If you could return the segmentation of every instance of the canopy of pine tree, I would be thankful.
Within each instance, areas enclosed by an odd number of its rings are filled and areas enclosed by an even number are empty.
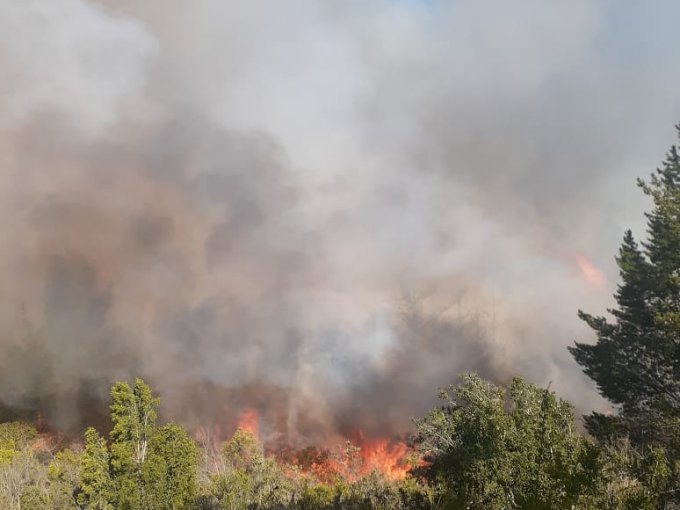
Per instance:
[[[590,431],[598,437],[621,431],[641,443],[660,443],[680,453],[676,439],[680,409],[680,157],[675,145],[669,151],[662,167],[655,172],[648,181],[637,182],[644,192],[651,197],[654,205],[652,211],[647,214],[647,241],[640,243],[636,242],[631,231],[626,232],[617,258],[621,279],[615,297],[618,306],[610,310],[611,319],[579,312],[580,317],[597,333],[597,342],[593,345],[578,342],[570,351],[589,377],[595,381],[602,395],[620,407],[619,417],[608,417],[595,413],[586,419]]]

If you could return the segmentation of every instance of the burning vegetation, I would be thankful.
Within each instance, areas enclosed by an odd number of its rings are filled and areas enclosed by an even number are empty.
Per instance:
[[[257,411],[249,409],[241,413],[235,433],[245,433],[251,435],[255,441],[263,445],[263,450],[282,464],[292,466],[307,474],[312,475],[320,480],[327,481],[339,478],[352,482],[375,472],[390,480],[400,480],[405,478],[414,459],[415,451],[399,438],[386,439],[382,438],[367,439],[360,430],[350,439],[337,438],[328,440],[325,446],[307,446],[296,449],[279,441],[268,443],[263,441],[259,433],[259,417]]]
[[[261,435],[261,419],[256,410],[247,408],[237,417],[235,430],[225,438],[219,428],[198,428],[192,440],[184,429],[174,424],[156,426],[156,409],[158,401],[144,382],[138,379],[133,387],[117,382],[112,391],[111,417],[113,426],[107,441],[92,428],[85,431],[84,440],[69,441],[65,435],[38,431],[34,426],[17,422],[0,424],[0,476],[8,477],[22,463],[29,463],[32,471],[19,488],[0,483],[0,501],[9,508],[23,509],[30,496],[64,508],[220,508],[320,508],[338,500],[344,507],[369,498],[381,498],[393,505],[408,499],[405,491],[413,491],[413,498],[425,497],[410,474],[411,469],[421,464],[415,449],[399,439],[368,439],[358,431],[353,439],[323,446],[291,447],[280,439],[267,441]],[[163,478],[163,495],[156,484],[162,480],[148,479],[147,469],[161,469],[151,476]],[[64,481],[60,474],[64,470],[79,475]],[[39,486],[33,486],[47,468],[46,477]]]
[[[658,469],[668,461],[661,450],[639,454],[628,441],[620,440],[603,449],[576,431],[571,405],[548,391],[516,379],[507,388],[496,386],[475,376],[464,376],[459,384],[441,393],[442,405],[417,421],[412,447],[399,440],[369,440],[360,435],[335,447],[289,447],[262,443],[260,418],[253,409],[241,413],[236,430],[223,442],[204,429],[196,432],[193,440],[182,426],[156,423],[157,398],[140,378],[131,386],[121,381],[113,386],[111,409],[112,429],[107,439],[90,427],[82,440],[69,444],[63,436],[38,432],[33,426],[16,422],[0,424],[0,503],[9,510],[107,510],[118,509],[141,510],[392,510],[505,509],[510,501],[524,509],[544,508],[558,510],[586,502],[584,508],[655,509],[659,494],[649,493],[648,477],[665,486],[671,482],[670,473]],[[629,506],[610,506],[619,500]],[[649,506],[635,506],[642,500]]]
[[[0,510],[680,510],[680,156],[673,146],[660,169],[640,187],[653,203],[643,243],[627,231],[616,260],[621,276],[613,308],[606,305],[615,275],[607,264],[619,223],[613,215],[639,207],[619,186],[663,137],[656,117],[679,97],[673,85],[679,5],[650,17],[650,2],[508,2],[435,1],[165,0],[0,0],[0,444]],[[576,308],[606,311],[606,316],[579,313],[596,338],[572,346]],[[435,393],[462,372],[461,381]]]
[[[294,476],[302,474],[324,483],[330,483],[337,479],[352,483],[373,474],[377,474],[386,480],[397,481],[405,479],[412,468],[422,463],[413,445],[408,445],[404,439],[396,437],[368,439],[359,430],[351,439],[338,437],[328,439],[325,444],[294,447],[283,438],[275,436],[269,440],[263,438],[260,434],[260,417],[255,409],[247,409],[240,414],[236,428],[231,435],[227,444],[243,442],[249,444],[263,455],[277,463],[284,473]],[[218,427],[213,427],[212,432],[202,427],[194,435],[194,439],[206,457],[208,463],[217,464],[214,456],[219,456],[222,445],[223,434]]]
[[[592,412],[584,421],[590,435],[582,434],[574,421],[574,407],[551,391],[515,378],[507,385],[497,385],[476,375],[463,375],[459,384],[440,391],[440,405],[416,420],[413,436],[366,434],[359,428],[348,434],[325,434],[326,442],[316,443],[302,433],[286,435],[279,413],[262,416],[257,406],[240,405],[241,412],[224,426],[195,426],[193,439],[184,427],[175,423],[157,424],[159,400],[143,380],[115,383],[111,390],[110,431],[107,438],[90,426],[81,440],[69,445],[64,435],[41,433],[33,426],[16,422],[0,423],[0,508],[11,510],[449,510],[565,509],[652,510],[679,508],[680,452],[678,436],[678,381],[674,374],[679,323],[677,270],[680,241],[680,154],[673,146],[663,168],[640,186],[654,199],[655,209],[647,216],[650,241],[642,250],[628,231],[617,259],[624,279],[615,296],[619,308],[611,310],[616,323],[581,312],[581,317],[599,335],[596,344],[577,344],[569,350],[599,386],[604,396],[621,406],[618,414]],[[603,275],[584,258],[576,260],[585,278],[593,285],[603,285]],[[47,425],[40,414],[36,423],[41,429]],[[271,392],[263,402],[274,402]],[[262,397],[262,386],[253,395]]]

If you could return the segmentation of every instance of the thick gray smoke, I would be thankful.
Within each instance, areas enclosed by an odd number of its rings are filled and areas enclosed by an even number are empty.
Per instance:
[[[604,312],[617,279],[612,257],[625,227],[639,227],[646,204],[633,183],[657,164],[674,135],[672,125],[680,116],[680,101],[674,85],[680,72],[671,53],[680,38],[668,12],[680,9],[672,2],[620,6],[613,2],[477,2],[408,0],[348,1],[173,1],[0,0],[0,299],[0,400],[5,415],[40,412],[58,427],[77,427],[102,411],[110,381],[142,375],[162,394],[165,412],[192,426],[233,420],[243,408],[257,408],[271,437],[318,439],[362,428],[367,435],[399,432],[432,404],[437,389],[469,370],[500,381],[515,373],[551,386],[585,410],[604,404],[567,354],[566,345],[591,334],[576,318],[577,308]]]

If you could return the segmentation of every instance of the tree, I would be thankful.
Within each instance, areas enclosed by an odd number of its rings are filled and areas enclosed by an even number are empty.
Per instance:
[[[48,474],[50,485],[50,498],[52,502],[52,508],[55,510],[70,510],[74,508],[78,508],[78,497],[81,483],[80,474],[81,456],[77,453],[70,449],[64,449],[56,454],[48,466]]]
[[[110,436],[111,440],[111,456],[110,460],[112,476],[115,482],[115,506],[121,510],[134,510],[143,508],[143,502],[147,500],[145,492],[146,488],[142,474],[142,467],[148,454],[149,442],[155,430],[157,417],[156,408],[159,404],[160,400],[152,394],[150,387],[141,379],[137,378],[133,388],[126,382],[117,382],[111,390],[112,402],[110,407],[113,426]]]
[[[594,481],[596,488],[591,498],[587,498],[588,508],[614,510],[651,510],[673,508],[666,505],[666,497],[672,480],[670,467],[663,449],[658,447],[640,449],[633,446],[627,438],[621,438],[605,444],[601,444],[598,453],[598,475]]]
[[[19,422],[8,422],[0,424],[0,465],[4,462],[10,462],[15,455],[37,437],[37,431],[33,426]]]
[[[543,509],[564,509],[580,503],[594,488],[596,453],[592,445],[575,431],[572,406],[549,392],[515,378],[508,390],[484,381],[475,375],[463,375],[461,384],[441,391],[440,396],[444,404],[417,422],[417,441],[427,463],[420,471],[440,491],[443,508],[498,510],[510,508]]]
[[[648,241],[638,244],[630,231],[626,232],[616,261],[619,266],[621,281],[614,296],[618,307],[610,310],[611,319],[579,312],[580,317],[596,332],[596,344],[577,343],[569,350],[588,376],[595,381],[601,394],[619,407],[619,415],[611,418],[595,412],[585,420],[588,428],[595,437],[603,438],[614,435],[629,435],[636,445],[658,444],[665,447],[673,459],[680,458],[680,159],[677,146],[672,146],[661,169],[657,169],[648,181],[637,181],[644,193],[652,198],[654,206],[651,212],[646,214]]]
[[[104,439],[92,428],[87,430],[85,436],[85,448],[81,457],[80,470],[81,485],[77,500],[84,508],[98,510],[180,510],[188,507],[194,499],[197,457],[196,447],[183,428],[173,423],[156,428],[158,399],[143,380],[137,379],[133,387],[124,382],[117,382],[112,389],[111,415],[113,426],[110,436],[110,452]],[[66,476],[62,470],[54,472]]]
[[[109,470],[109,453],[106,447],[106,442],[94,428],[88,428],[85,433],[85,445],[80,464],[80,473],[81,481],[80,492],[77,497],[78,503],[87,510],[113,510],[114,492],[114,487]]]
[[[183,428],[175,424],[168,424],[155,431],[150,441],[148,456],[144,463],[142,473],[143,483],[147,488],[145,492],[146,500],[144,506],[145,510],[179,510],[185,508],[195,495],[196,472],[197,466],[197,450],[195,445]]]
[[[0,465],[0,507],[4,510],[44,510],[48,500],[47,491],[48,478],[46,470],[35,453],[41,454],[46,452],[35,451],[30,446],[26,446],[20,450],[16,452],[11,461]]]
[[[31,443],[38,435],[36,429],[30,425],[18,422],[0,423],[0,509],[15,510],[32,508],[39,509],[46,503],[45,491],[47,482],[45,470],[41,466],[36,454],[46,453],[32,448]]]
[[[225,472],[217,475],[213,479],[211,491],[222,508],[234,510],[282,508],[289,504],[293,497],[293,488],[291,482],[284,474],[275,460],[265,457],[262,447],[252,433],[238,428],[231,439],[223,444],[222,451],[224,460]]]

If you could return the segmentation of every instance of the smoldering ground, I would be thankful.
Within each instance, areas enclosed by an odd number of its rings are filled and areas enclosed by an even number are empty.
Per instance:
[[[492,17],[478,4],[463,2],[191,2],[14,2],[0,1],[0,162],[1,224],[0,398],[9,413],[41,413],[58,428],[76,428],[104,410],[110,381],[142,375],[163,395],[164,411],[191,426],[233,420],[243,408],[258,408],[270,436],[316,439],[361,428],[368,434],[399,432],[433,403],[436,390],[464,370],[500,381],[515,373],[553,388],[585,409],[603,405],[564,347],[590,334],[576,319],[576,308],[605,311],[616,276],[612,258],[624,227],[639,227],[644,203],[633,186],[634,177],[648,173],[671,141],[679,104],[671,84],[678,73],[659,41],[677,38],[669,16],[655,17],[656,31],[645,30],[645,7],[616,8],[608,2],[522,3],[511,8],[495,1]],[[608,284],[589,279],[577,261],[588,260],[606,274]]]

